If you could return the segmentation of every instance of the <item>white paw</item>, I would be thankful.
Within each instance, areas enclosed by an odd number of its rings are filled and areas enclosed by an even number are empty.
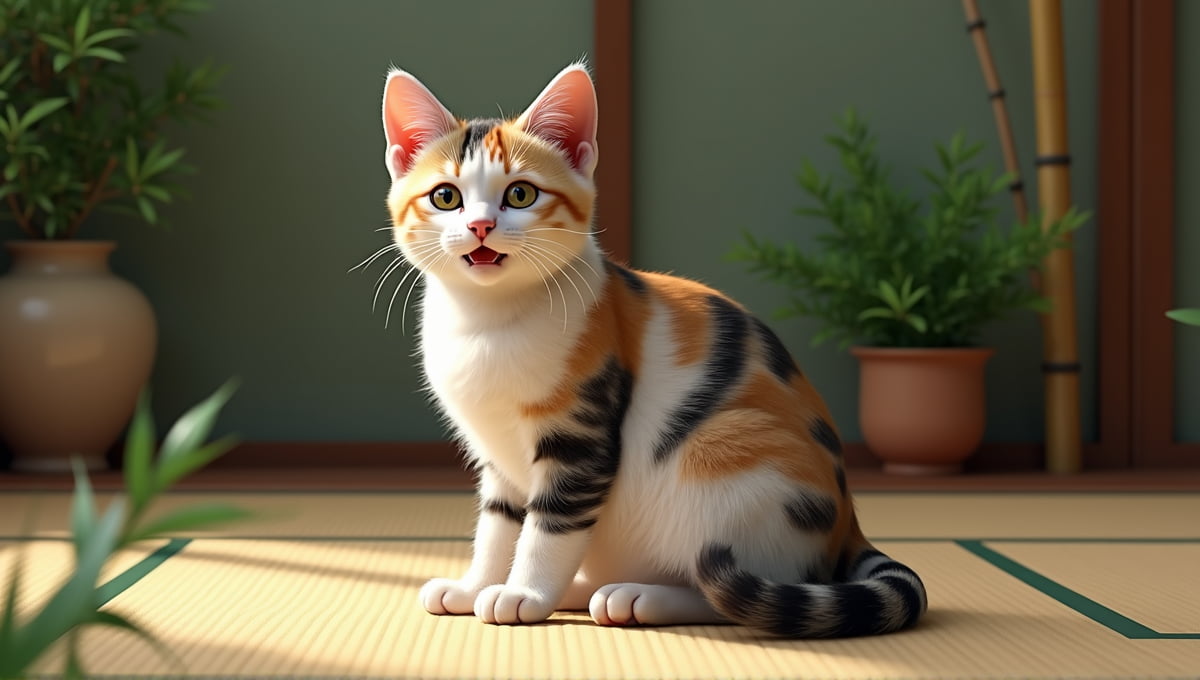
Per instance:
[[[637,584],[619,583],[606,585],[597,590],[592,596],[589,602],[589,613],[597,624],[605,626],[620,626],[639,625],[644,622],[637,617],[639,599],[645,592],[644,586]]]
[[[442,578],[431,579],[420,590],[420,600],[427,611],[435,615],[456,614],[469,614],[473,612],[474,603],[482,588],[457,580]]]
[[[607,626],[703,624],[724,622],[722,618],[704,599],[700,592],[689,587],[631,583],[618,583],[603,586],[594,593],[589,602],[589,613],[597,624]]]
[[[494,624],[526,624],[544,621],[553,613],[555,603],[532,589],[502,584],[488,587],[480,592],[474,603],[474,613],[484,622]]]

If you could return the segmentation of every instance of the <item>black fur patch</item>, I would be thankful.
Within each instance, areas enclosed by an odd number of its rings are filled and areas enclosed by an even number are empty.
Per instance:
[[[534,458],[535,462],[542,460],[551,460],[569,464],[583,462],[594,454],[595,450],[604,446],[604,442],[600,439],[581,436],[573,434],[555,432],[542,438],[537,444]]]
[[[764,595],[765,585],[761,580],[737,568],[732,552],[732,546],[713,543],[705,546],[697,560],[697,571],[699,579],[715,591],[717,600],[713,605],[721,612],[732,617],[745,617],[756,607],[759,600]]]
[[[667,430],[661,435],[654,451],[654,461],[661,463],[667,460],[688,435],[717,409],[740,379],[745,369],[746,340],[749,333],[749,322],[746,314],[727,300],[715,295],[707,298],[714,331],[714,336],[709,359],[705,366],[701,383],[681,401],[667,420]]]
[[[791,524],[801,531],[814,532],[828,532],[835,526],[837,518],[837,506],[834,500],[820,493],[806,491],[797,493],[793,499],[785,506],[785,511]]]
[[[845,498],[848,494],[848,488],[844,466],[840,464],[835,464],[835,471],[836,479],[840,493]]]
[[[526,511],[502,500],[496,499],[489,499],[483,505],[483,510],[503,516],[518,524],[523,523],[526,515]]]
[[[789,351],[774,331],[758,318],[752,319],[757,334],[764,350],[768,365],[773,373],[783,382],[788,382],[792,377],[801,373]]]
[[[884,603],[879,594],[867,585],[854,583],[840,585],[834,590],[835,596],[834,610],[841,613],[841,620],[831,635],[839,637],[851,637],[875,634],[880,633],[884,622],[883,617]]]
[[[528,511],[534,514],[538,527],[547,532],[560,534],[589,528],[595,523],[597,511],[606,499],[619,466],[621,445],[621,428],[632,392],[632,375],[618,364],[615,359],[610,359],[598,373],[583,384],[578,395],[579,404],[571,414],[573,425],[569,430],[550,433],[537,442],[534,461],[553,465],[548,471],[547,488],[529,501]]]
[[[800,585],[784,584],[772,589],[772,613],[766,627],[768,631],[776,635],[793,638],[809,635],[808,626],[809,617],[805,614],[810,611],[813,605],[808,589]]]
[[[825,448],[831,453],[838,456],[842,455],[843,449],[841,441],[833,427],[824,418],[816,417],[810,423],[810,434],[814,440]]]
[[[905,615],[903,627],[908,627],[916,623],[923,611],[921,595],[914,589],[912,584],[903,578],[886,574],[878,579],[884,583],[898,595],[904,604]]]
[[[610,260],[605,260],[606,267],[610,272],[619,276],[630,290],[640,297],[645,295],[647,291],[647,286],[644,280],[636,273],[622,266],[615,263]]]
[[[478,119],[470,121],[466,128],[465,133],[458,160],[461,164],[466,158],[476,153],[481,145],[483,138],[494,128],[502,122],[498,119]]]

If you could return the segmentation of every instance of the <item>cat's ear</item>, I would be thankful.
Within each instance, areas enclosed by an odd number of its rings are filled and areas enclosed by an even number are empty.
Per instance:
[[[590,77],[582,64],[573,64],[559,73],[517,120],[517,124],[526,132],[546,140],[560,147],[576,170],[585,176],[590,177],[595,168],[597,160],[596,140],[598,117],[595,91]]]
[[[383,123],[386,140],[385,162],[394,182],[405,173],[421,147],[458,127],[458,121],[421,82],[411,75],[398,69],[393,69],[388,74],[383,100]]]

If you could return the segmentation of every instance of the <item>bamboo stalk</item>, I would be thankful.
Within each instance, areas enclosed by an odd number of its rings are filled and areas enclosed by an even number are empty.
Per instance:
[[[1044,335],[1043,369],[1046,392],[1046,467],[1052,473],[1076,473],[1082,468],[1079,395],[1079,382],[1073,254],[1070,248],[1060,248],[1050,253],[1044,265],[1043,292],[1052,304],[1052,310],[1043,317]],[[1034,74],[1034,98],[1036,118],[1038,197],[1044,226],[1061,218],[1071,205],[1068,140],[1062,36],[1061,0],[1029,0]]]
[[[1027,205],[1014,138],[1005,98],[1005,91],[1000,81],[992,56],[986,32],[986,24],[979,11],[977,0],[963,0],[963,6],[967,21],[967,29],[973,40],[990,99],[1003,153],[1006,172],[1012,176],[1013,180],[1009,187],[1018,221],[1025,222],[1028,215]]]

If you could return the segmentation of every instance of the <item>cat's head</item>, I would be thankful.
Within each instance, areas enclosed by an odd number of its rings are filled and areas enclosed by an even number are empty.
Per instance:
[[[576,63],[560,72],[524,112],[512,120],[455,118],[422,83],[405,71],[390,71],[383,98],[383,122],[386,139],[385,162],[393,180],[388,199],[395,241],[411,263],[448,284],[460,286],[526,285],[540,282],[568,266],[589,243],[595,190],[597,107],[593,84],[584,66]]]

